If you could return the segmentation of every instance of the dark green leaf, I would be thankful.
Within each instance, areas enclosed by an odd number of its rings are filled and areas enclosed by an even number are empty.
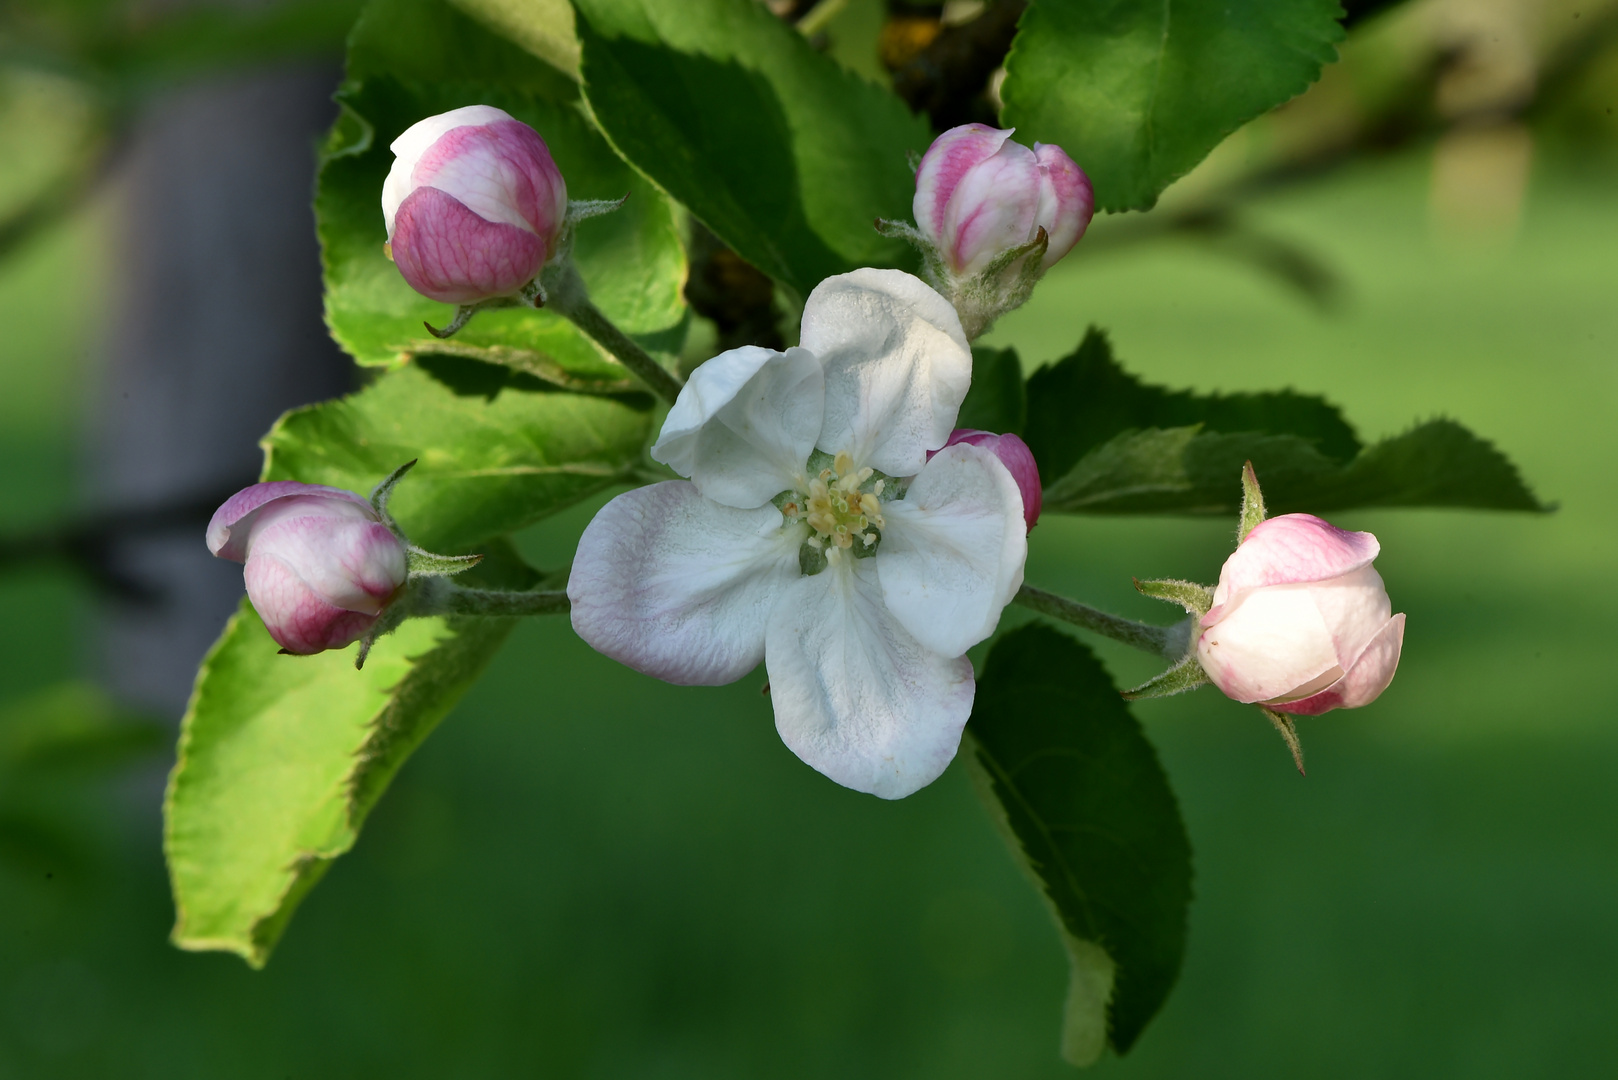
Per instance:
[[[455,310],[413,292],[382,251],[386,236],[379,195],[393,158],[387,146],[404,129],[424,117],[469,104],[496,105],[535,127],[545,139],[575,199],[630,198],[619,211],[579,223],[574,256],[598,306],[631,335],[656,335],[683,326],[685,259],[669,200],[619,159],[580,110],[575,84],[533,56],[490,33],[440,0],[372,0],[350,42],[348,78],[338,96],[345,111],[324,148],[316,205],[327,285],[327,320],[335,338],[362,364],[392,364],[422,353],[451,354],[503,364],[561,385],[580,389],[619,390],[633,385],[624,369],[567,321],[548,311],[511,309],[482,312],[451,341],[438,341],[422,324],[444,325]]]
[[[1024,436],[1039,463],[1048,510],[1094,513],[1238,513],[1242,507],[1244,462],[1254,463],[1270,513],[1319,512],[1361,506],[1444,506],[1486,509],[1543,510],[1512,465],[1498,450],[1453,421],[1435,420],[1364,449],[1337,409],[1320,398],[1287,391],[1254,394],[1202,395],[1147,385],[1115,363],[1105,336],[1092,328],[1074,354],[1036,372],[1028,381],[1028,421]]]
[[[580,59],[578,42],[574,29],[574,12],[568,0],[451,0],[455,7],[469,14],[496,33],[514,42],[560,71],[577,80]]]
[[[1148,209],[1168,184],[1189,170],[1238,126],[1301,93],[1335,57],[1342,12],[1336,0],[1116,0],[1034,0],[1022,19],[1006,68],[1003,121],[1019,130],[1019,139],[1060,144],[1091,176],[1099,210]]]
[[[915,187],[906,154],[926,150],[931,135],[897,98],[814,51],[800,35],[754,0],[577,0],[585,92],[592,112],[621,154],[689,209],[742,257],[802,297],[824,277],[864,265],[896,265],[910,257],[901,245],[874,232],[875,217],[908,218]]]
[[[1053,909],[1072,963],[1062,1053],[1076,1065],[1098,1058],[1104,1041],[1121,1053],[1129,1049],[1164,1002],[1181,968],[1191,890],[1190,845],[1173,795],[1155,753],[1099,662],[1087,648],[1047,626],[1032,624],[1001,637],[988,657],[969,726],[973,777],[1021,865],[1032,874]]]
[[[172,938],[182,949],[235,951],[255,967],[263,966],[295,908],[335,859],[353,846],[365,818],[404,761],[476,679],[512,626],[510,620],[435,618],[410,620],[374,646],[363,670],[354,669],[354,647],[307,657],[283,656],[246,600],[202,664],[181,732],[179,754],[165,802],[165,844],[177,914]],[[538,578],[503,544],[471,576],[488,587],[527,588]]]
[[[437,356],[388,372],[357,394],[292,411],[282,418],[263,441],[267,456],[263,479],[319,483],[365,493],[401,464],[419,458],[419,463],[393,493],[388,509],[413,543],[432,551],[454,553],[523,526],[606,487],[626,480],[650,432],[649,400],[641,396],[619,398],[562,391],[495,365]]]
[[[1020,359],[1014,349],[996,349],[974,345],[971,386],[958,414],[956,427],[1022,435],[1025,426],[1027,409],[1026,392]]]
[[[1086,455],[1067,475],[1045,489],[1046,509],[1090,513],[1240,513],[1242,502],[1241,474],[1244,463],[1251,460],[1263,485],[1267,505],[1273,513],[1317,512],[1372,506],[1440,506],[1461,508],[1541,511],[1546,509],[1528,490],[1514,466],[1499,451],[1455,422],[1437,419],[1372,446],[1347,465],[1325,458],[1313,445],[1295,436],[1245,432],[1222,434],[1190,427],[1127,432]]]
[[[1196,424],[1221,432],[1254,431],[1297,436],[1312,441],[1326,457],[1350,461],[1360,450],[1360,442],[1338,408],[1320,398],[1289,391],[1249,394],[1203,395],[1151,385],[1126,372],[1115,360],[1106,334],[1092,326],[1074,353],[1035,372],[1028,380],[1028,419],[1024,436],[1039,463],[1042,481],[1048,485],[1067,474],[1088,453],[1132,429],[1189,427]]]

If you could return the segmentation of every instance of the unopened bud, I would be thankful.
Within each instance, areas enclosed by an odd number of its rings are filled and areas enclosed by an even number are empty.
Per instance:
[[[226,500],[210,521],[205,538],[212,554],[243,563],[247,594],[273,639],[288,652],[302,655],[345,646],[365,636],[407,579],[406,548],[368,501],[356,494],[336,488],[290,482],[254,484]]]
[[[443,302],[465,306],[516,293],[536,277],[555,252],[566,222],[568,204],[565,183],[542,138],[532,128],[499,109],[480,105],[458,109],[417,122],[390,144],[396,158],[383,189],[382,204],[392,257],[407,282],[419,293]]]
[[[1093,193],[1087,176],[1059,146],[1035,143],[1033,150],[1009,139],[1014,129],[998,130],[982,124],[967,124],[946,131],[935,140],[918,167],[913,208],[917,228],[951,272],[961,277],[980,273],[1005,252],[1031,244],[1042,227],[1048,240],[1039,268],[1047,269],[1071,250],[1089,225],[1093,211]]]
[[[1389,685],[1397,668],[1406,616],[1393,614],[1383,581],[1371,565],[1380,548],[1373,534],[1343,531],[1312,515],[1290,514],[1268,519],[1254,527],[1223,566],[1211,608],[1201,621],[1196,656],[1209,677],[1227,695],[1238,701],[1262,704],[1275,712],[1308,715],[1369,704]]]
[[[1000,434],[974,429],[955,429],[948,438],[945,447],[963,443],[980,447],[993,453],[1005,465],[1015,481],[1022,496],[1024,515],[1027,528],[1030,532],[1037,522],[1042,508],[1042,488],[1036,462],[1027,444],[1014,434]]]

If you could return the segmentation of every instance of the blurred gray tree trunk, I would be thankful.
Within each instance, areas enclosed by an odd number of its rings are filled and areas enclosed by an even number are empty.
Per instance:
[[[229,492],[255,481],[262,460],[257,441],[282,411],[341,393],[352,384],[352,367],[328,338],[322,323],[318,255],[311,205],[317,140],[336,114],[330,97],[339,76],[334,63],[305,63],[190,84],[154,101],[137,120],[115,186],[120,228],[112,261],[114,294],[102,376],[94,388],[88,451],[89,489],[98,509],[162,506]],[[109,568],[152,593],[150,600],[106,599],[97,610],[96,665],[105,686],[129,703],[180,716],[198,663],[243,592],[240,566],[211,558],[204,544],[205,518],[170,532],[116,538],[110,553]]]

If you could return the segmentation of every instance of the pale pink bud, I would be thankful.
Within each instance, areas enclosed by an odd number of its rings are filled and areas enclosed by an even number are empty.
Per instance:
[[[205,538],[214,555],[243,563],[247,594],[274,640],[288,652],[302,655],[345,646],[365,635],[407,579],[406,549],[365,498],[341,489],[290,482],[259,483],[234,494],[212,517]]]
[[[1236,701],[1261,703],[1279,712],[1308,715],[1369,704],[1389,685],[1397,668],[1406,616],[1394,614],[1382,580],[1371,564],[1379,552],[1379,543],[1371,533],[1343,531],[1312,515],[1290,514],[1268,519],[1253,529],[1225,563],[1197,645],[1198,660],[1216,685]]]
[[[1021,492],[1027,529],[1031,531],[1037,522],[1042,508],[1042,488],[1036,462],[1027,444],[1014,434],[1000,434],[974,429],[954,429],[944,447],[964,443],[980,447],[994,453],[1009,471]]]
[[[469,304],[515,293],[535,277],[554,253],[564,225],[567,208],[566,185],[542,138],[530,127],[497,108],[478,105],[458,109],[417,122],[390,144],[396,158],[383,187],[382,204],[392,257],[409,285],[426,296],[446,303]]]
[[[1049,242],[1041,267],[1047,269],[1071,250],[1086,230],[1093,214],[1093,194],[1087,175],[1058,146],[1035,143],[1033,150],[1009,139],[1014,129],[1001,130],[974,123],[953,128],[937,137],[919,165],[913,210],[917,227],[956,275],[968,276],[982,271],[998,254],[1034,241],[1040,226],[1046,230]]]

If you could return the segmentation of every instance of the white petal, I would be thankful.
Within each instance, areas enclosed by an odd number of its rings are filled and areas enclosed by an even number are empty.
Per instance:
[[[936,779],[955,756],[974,696],[973,668],[965,657],[948,658],[924,648],[886,611],[872,561],[839,556],[822,574],[797,579],[784,593],[768,624],[766,661],[778,732],[788,747],[808,764],[841,785],[889,799],[903,798]]]
[[[490,106],[476,105],[464,107],[423,119],[407,129],[390,144],[395,160],[384,183],[382,199],[387,234],[391,240],[397,208],[415,187],[410,180],[415,166],[423,153],[449,131],[462,126],[483,125],[512,118],[507,112]]]
[[[955,310],[943,297],[917,278],[896,270],[863,269],[821,281],[806,300],[800,343],[818,356],[825,370],[825,416],[817,446],[828,453],[849,452],[857,465],[871,467],[892,476],[910,476],[921,469],[927,452],[945,445],[971,380],[971,354]]]
[[[1346,671],[1353,667],[1370,642],[1379,634],[1392,616],[1391,602],[1379,573],[1368,565],[1349,573],[1326,581],[1311,583],[1308,587],[1326,626],[1331,633],[1339,665]]]
[[[1002,612],[1022,584],[1027,547],[1021,495],[1013,476],[993,452],[974,445],[958,444],[939,452],[916,476],[904,498],[884,505],[886,524],[875,561],[887,606],[901,623],[923,646],[946,656],[958,656],[993,633]]]
[[[799,577],[798,549],[806,531],[802,526],[782,528],[783,516],[771,505],[749,511],[726,507],[702,497],[687,481],[671,481],[636,489],[615,498],[596,515],[582,535],[567,587],[574,630],[595,649],[641,672],[680,685],[718,685],[734,681],[751,671],[763,656],[766,621],[783,587]]]
[[[798,482],[820,430],[824,400],[822,368],[813,353],[798,347],[782,353],[749,345],[718,355],[699,366],[681,390],[650,456],[692,480],[702,494],[726,505],[745,508],[759,507]]]
[[[1204,629],[1197,643],[1198,659],[1213,681],[1226,695],[1243,702],[1267,701],[1286,696],[1339,665],[1333,641],[1308,584],[1268,586],[1244,591],[1225,607],[1218,621]]]

